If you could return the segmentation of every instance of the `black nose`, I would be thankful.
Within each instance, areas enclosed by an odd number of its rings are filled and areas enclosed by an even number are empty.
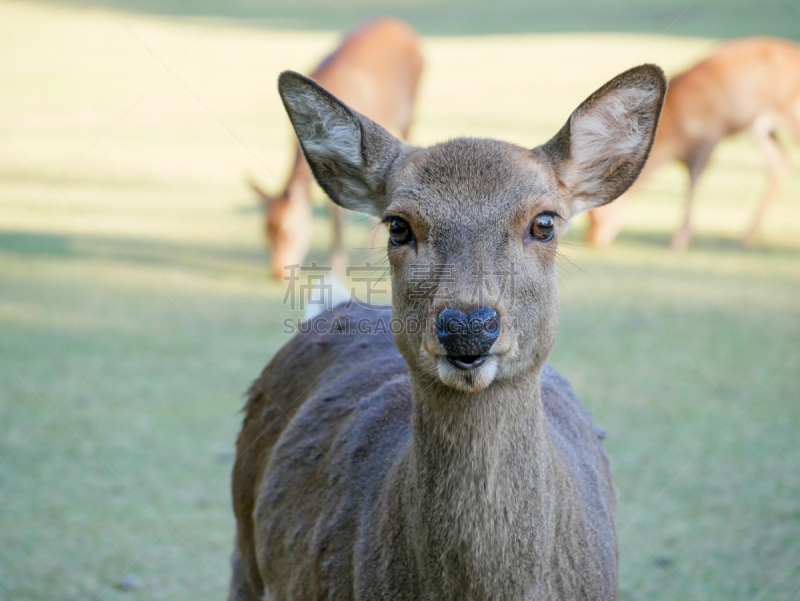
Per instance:
[[[484,362],[493,344],[499,336],[500,326],[499,316],[495,310],[488,308],[479,308],[467,315],[459,310],[447,309],[441,312],[436,320],[437,334],[438,339],[446,351],[449,361],[454,365],[462,369],[468,369],[478,366]]]

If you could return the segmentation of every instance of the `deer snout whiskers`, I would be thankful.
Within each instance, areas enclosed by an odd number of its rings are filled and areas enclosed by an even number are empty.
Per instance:
[[[492,355],[482,356],[482,357],[468,365],[463,364],[460,360],[445,356],[438,356],[436,364],[437,374],[442,382],[450,387],[463,392],[477,392],[485,389],[496,379],[502,358]]]

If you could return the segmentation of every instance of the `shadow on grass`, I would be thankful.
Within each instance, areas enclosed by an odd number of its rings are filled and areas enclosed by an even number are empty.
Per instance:
[[[269,249],[234,248],[212,244],[168,241],[159,239],[120,237],[107,238],[103,236],[54,234],[47,232],[9,232],[0,237],[0,257],[11,255],[27,258],[46,258],[70,260],[85,259],[140,265],[193,268],[208,274],[223,274],[240,273],[267,277]],[[304,264],[327,265],[329,257],[326,249],[311,249]],[[351,249],[355,257],[367,257],[369,249]]]
[[[14,255],[26,257],[40,257],[62,259],[89,259],[146,265],[183,266],[196,266],[208,271],[248,271],[266,266],[266,253],[258,250],[228,248],[210,244],[173,242],[164,240],[121,237],[106,238],[102,236],[82,235],[68,235],[39,232],[8,232],[0,238],[0,255]]]
[[[696,251],[708,253],[741,254],[748,254],[756,256],[775,258],[797,258],[800,254],[800,250],[792,247],[773,246],[768,243],[758,242],[753,247],[746,247],[736,238],[708,234],[693,236],[688,252]],[[662,247],[670,253],[670,234],[661,232],[646,232],[624,231],[618,237],[616,243],[633,245]]]
[[[101,9],[168,16],[218,18],[248,21],[250,25],[287,29],[346,30],[365,18],[389,14],[405,19],[424,35],[463,35],[542,32],[628,32],[719,37],[726,38],[753,35],[771,35],[800,40],[796,9],[786,0],[673,0],[668,2],[632,0],[563,0],[548,2],[532,2],[528,0],[499,0],[493,3],[456,0],[412,1],[401,3],[390,0],[316,0],[125,0],[104,0]],[[99,8],[95,0],[44,0],[50,3]]]

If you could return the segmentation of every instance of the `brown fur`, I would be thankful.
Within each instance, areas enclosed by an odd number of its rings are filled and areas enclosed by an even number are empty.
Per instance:
[[[457,139],[424,149],[403,143],[302,76],[286,72],[280,78],[279,89],[316,179],[335,203],[372,214],[406,219],[415,234],[413,244],[388,247],[393,273],[392,308],[337,308],[314,319],[311,333],[296,335],[267,366],[250,392],[232,477],[237,530],[230,600],[334,599],[469,599],[606,600],[618,598],[615,496],[609,464],[600,442],[601,435],[565,380],[544,363],[556,338],[558,316],[555,259],[557,239],[574,213],[611,201],[632,183],[647,158],[665,91],[665,80],[659,68],[646,65],[620,75],[582,104],[552,141],[533,150],[494,140]],[[452,368],[430,324],[443,307],[467,309],[492,306],[501,316],[501,331],[484,364],[467,372]],[[546,242],[529,237],[532,219],[544,211],[558,212],[556,237]],[[449,280],[436,269],[451,266]]]
[[[728,43],[722,46],[710,57],[671,79],[654,146],[639,183],[668,161],[677,160],[685,165],[689,173],[689,185],[684,216],[681,225],[672,238],[672,249],[681,251],[688,246],[691,236],[691,215],[695,189],[716,145],[724,138],[749,129],[764,153],[769,174],[769,181],[752,219],[748,224],[742,237],[743,243],[750,244],[754,241],[767,207],[788,172],[788,160],[775,135],[775,128],[787,128],[800,143],[800,48],[795,44],[781,39],[751,38]],[[625,203],[622,199],[613,205],[593,210],[590,214],[591,223],[586,236],[587,242],[596,246],[609,245],[621,229]]]
[[[392,18],[380,18],[361,25],[349,33],[338,48],[313,71],[311,78],[346,103],[389,130],[398,132],[404,139],[408,137],[412,122],[417,89],[423,66],[418,37],[412,28],[402,21]],[[270,270],[274,279],[284,278],[285,266],[302,264],[311,243],[311,213],[310,196],[312,175],[299,146],[295,146],[295,157],[290,176],[282,192],[275,196],[268,194],[254,181],[248,183],[265,207],[265,236],[271,247]],[[338,268],[345,261],[341,227],[342,210],[332,205],[333,227],[333,261]]]

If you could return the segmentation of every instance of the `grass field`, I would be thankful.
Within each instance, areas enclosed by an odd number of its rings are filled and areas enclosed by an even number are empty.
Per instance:
[[[258,210],[243,183],[248,174],[275,188],[287,168],[290,132],[275,92],[275,76],[284,68],[306,70],[337,40],[333,32],[276,30],[210,19],[185,20],[65,5],[11,2],[0,7],[0,370],[0,595],[13,600],[224,599],[233,537],[229,476],[244,390],[283,342],[284,287],[267,281]],[[560,256],[561,330],[552,359],[605,429],[620,497],[619,516],[622,599],[629,600],[800,600],[800,202],[800,169],[794,173],[768,215],[757,246],[744,250],[736,243],[765,181],[761,156],[746,137],[722,145],[699,191],[696,240],[688,253],[674,256],[665,247],[679,216],[683,174],[675,167],[664,169],[632,203],[625,233],[609,251],[595,252],[580,245],[583,222],[578,220]],[[500,137],[533,146],[554,133],[577,103],[612,75],[634,64],[651,60],[674,72],[705,53],[714,40],[651,34],[570,34],[431,38],[423,48],[428,63],[413,140],[424,144],[459,134]],[[353,260],[379,260],[381,243],[362,222],[346,228]],[[330,233],[318,219],[313,258],[324,259]]]

